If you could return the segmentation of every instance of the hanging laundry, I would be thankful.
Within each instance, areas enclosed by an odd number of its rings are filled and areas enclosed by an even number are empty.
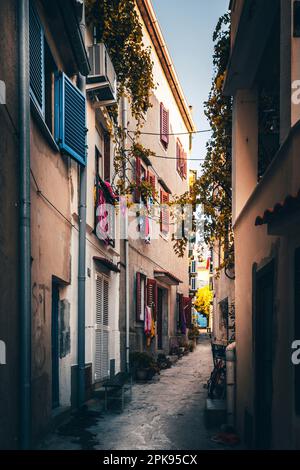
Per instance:
[[[147,336],[151,336],[152,322],[152,312],[150,307],[146,305],[145,310],[144,327],[144,331]]]

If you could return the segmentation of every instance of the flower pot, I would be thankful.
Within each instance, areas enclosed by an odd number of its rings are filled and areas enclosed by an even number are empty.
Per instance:
[[[149,369],[137,369],[136,372],[136,376],[137,380],[144,381],[148,380],[148,377]]]

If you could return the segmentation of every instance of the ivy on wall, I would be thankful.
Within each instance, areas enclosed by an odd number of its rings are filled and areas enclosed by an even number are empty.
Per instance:
[[[108,50],[116,72],[118,80],[118,96],[126,95],[130,101],[132,114],[137,121],[138,126],[142,125],[146,113],[151,105],[150,100],[151,95],[155,87],[153,76],[153,63],[151,59],[151,48],[144,45],[143,40],[143,31],[141,22],[136,9],[135,0],[87,0],[87,21],[97,28],[97,38],[99,42],[104,42]]]

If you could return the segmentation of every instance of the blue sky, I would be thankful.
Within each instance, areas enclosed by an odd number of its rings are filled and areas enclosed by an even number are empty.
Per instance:
[[[203,102],[207,99],[210,89],[213,70],[212,63],[213,44],[212,35],[219,17],[227,11],[230,0],[152,0],[153,5],[171,55],[188,103],[193,106],[193,115],[198,130],[208,129],[209,127],[203,112]],[[205,154],[205,145],[209,134],[199,134],[194,136],[192,158],[203,158]],[[199,169],[199,162],[195,162],[190,166]]]

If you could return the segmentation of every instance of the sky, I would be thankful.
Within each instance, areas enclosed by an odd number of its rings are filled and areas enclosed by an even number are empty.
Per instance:
[[[213,44],[212,35],[219,17],[227,11],[229,4],[229,0],[152,0],[153,5],[182,87],[184,91],[188,104],[193,106],[193,116],[198,130],[210,129],[205,117],[203,102],[208,99],[213,73],[212,59],[213,51]],[[191,160],[205,157],[205,146],[210,133],[194,134]],[[191,168],[198,169],[201,162],[191,162]]]

